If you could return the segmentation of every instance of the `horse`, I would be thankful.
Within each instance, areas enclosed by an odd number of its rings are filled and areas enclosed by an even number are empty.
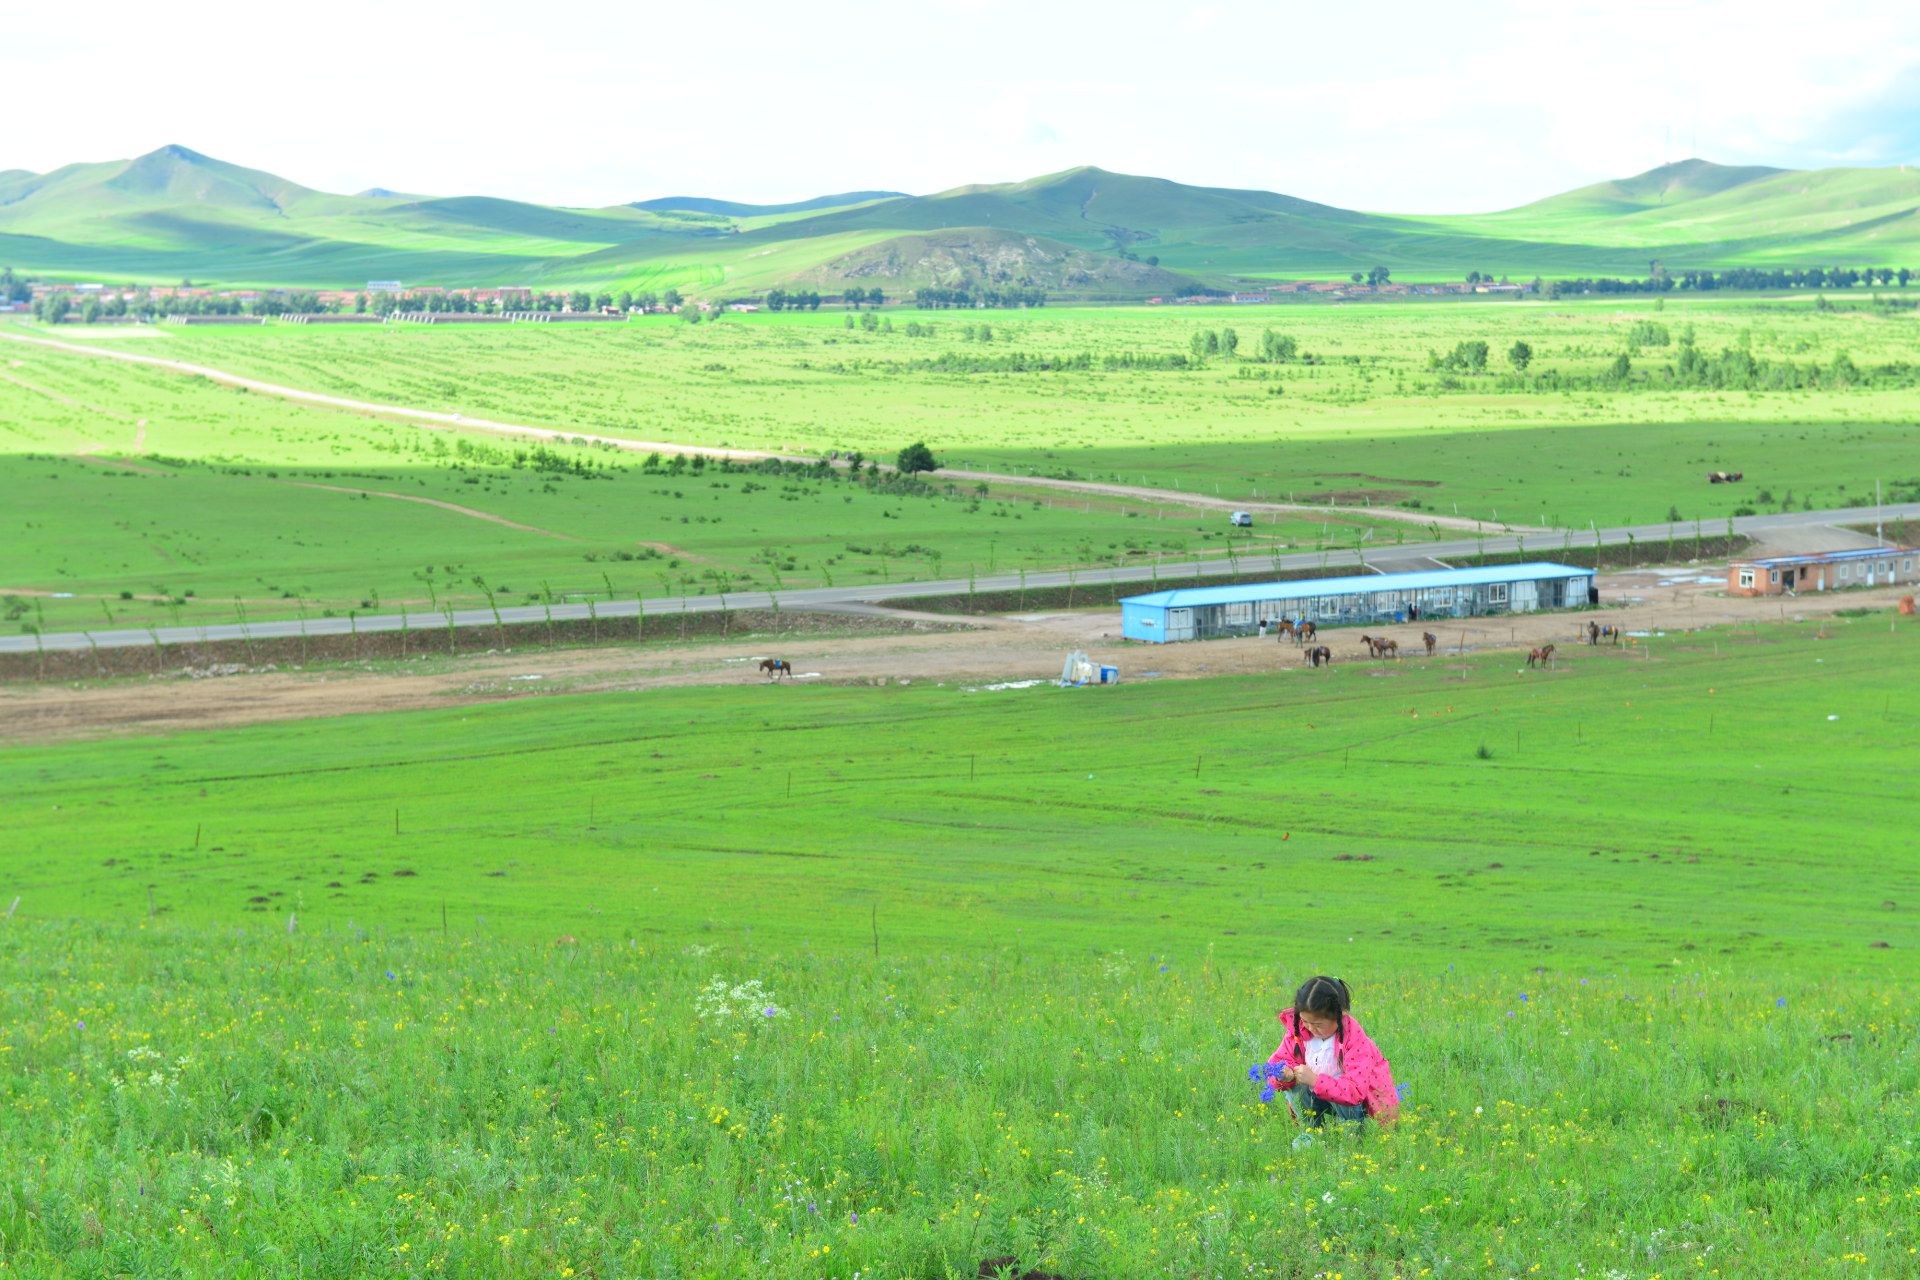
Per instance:
[[[1311,667],[1317,668],[1323,665],[1330,665],[1332,658],[1332,653],[1330,647],[1323,645],[1318,645],[1305,650],[1304,655]]]
[[[1314,640],[1317,635],[1317,624],[1307,619],[1294,624],[1294,632],[1297,643]]]
[[[1295,624],[1291,619],[1283,618],[1276,623],[1272,624],[1277,642],[1295,634]]]
[[[1556,646],[1551,643],[1539,648],[1531,649],[1527,661],[1527,665],[1530,669],[1537,664],[1544,667],[1551,662]]]
[[[1389,638],[1382,638],[1376,642],[1376,654],[1383,659],[1389,657],[1398,658],[1399,648],[1397,641]]]
[[[793,675],[791,663],[785,659],[773,658],[764,658],[759,664],[759,669],[761,673],[768,676],[770,680],[779,678],[783,675],[790,679]]]
[[[1426,652],[1429,656],[1433,655],[1437,647],[1438,639],[1432,632],[1422,632],[1422,638]]]
[[[1590,620],[1586,626],[1587,641],[1591,647],[1597,645],[1601,634],[1601,629],[1598,623]]]

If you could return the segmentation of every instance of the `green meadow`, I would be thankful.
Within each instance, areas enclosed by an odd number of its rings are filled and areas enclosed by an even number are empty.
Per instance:
[[[1228,525],[1215,514],[1141,501],[1079,501],[1015,487],[855,481],[823,467],[737,468],[568,443],[539,446],[502,437],[438,430],[276,400],[179,374],[9,343],[0,354],[0,485],[9,496],[0,565],[4,627],[124,627],[386,612],[485,607],[489,590],[500,603],[651,597],[936,578],[1199,554],[1224,546]],[[1351,541],[1368,521],[1303,519],[1265,524],[1234,539],[1239,551]]]
[[[375,400],[646,439],[808,452],[857,449],[883,456],[924,437],[950,467],[1072,476],[1240,496],[1398,504],[1443,514],[1562,526],[1724,518],[1743,507],[1842,506],[1871,495],[1875,481],[1914,483],[1920,322],[1911,308],[1855,302],[1823,309],[1813,298],[1680,300],[1454,301],[994,312],[891,312],[878,329],[848,328],[846,313],[732,316],[695,326],[664,316],[618,326],[479,328],[397,326],[327,331],[292,326],[171,332],[138,348],[290,384]],[[1674,367],[1688,338],[1703,358],[1760,368],[1752,387],[1675,385]],[[1193,337],[1235,331],[1238,354],[1203,356],[1200,368],[1140,367],[1190,352]],[[1471,343],[1486,343],[1485,370],[1434,367]],[[1294,341],[1294,357],[1273,363],[1260,358],[1264,332]],[[1705,485],[1706,471],[1743,470],[1752,483],[1732,489]],[[1507,353],[1524,341],[1533,354],[1524,374],[1514,370]],[[1609,374],[1622,355],[1631,367],[1623,380]]]
[[[0,1127],[15,1175],[0,1202],[0,1259],[24,1274],[973,1277],[988,1258],[1086,1276],[1905,1275],[1913,1265],[1920,1075],[1911,987],[1920,883],[1908,853],[1920,801],[1902,782],[1920,699],[1899,679],[1916,635],[1877,614],[1808,626],[1729,629],[1566,653],[1555,671],[1518,671],[1507,653],[1179,683],[1142,679],[1104,690],[772,686],[559,696],[424,712],[0,751],[0,792],[15,797],[6,858]],[[1293,1125],[1245,1076],[1278,1038],[1271,1015],[1303,976],[1343,975],[1406,1091],[1398,1125],[1295,1148]]]

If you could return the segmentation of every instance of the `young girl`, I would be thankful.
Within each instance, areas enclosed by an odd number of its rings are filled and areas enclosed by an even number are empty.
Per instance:
[[[1300,985],[1292,1006],[1277,1015],[1287,1033],[1263,1072],[1268,1082],[1261,1095],[1269,1101],[1273,1092],[1283,1090],[1293,1114],[1310,1128],[1321,1127],[1329,1113],[1342,1120],[1359,1122],[1370,1116],[1381,1122],[1393,1119],[1399,1096],[1385,1057],[1350,1012],[1350,993],[1345,981],[1318,975]]]

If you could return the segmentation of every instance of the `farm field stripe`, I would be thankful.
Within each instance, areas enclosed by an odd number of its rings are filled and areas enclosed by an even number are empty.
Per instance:
[[[299,402],[384,417],[396,417],[440,427],[555,441],[581,441],[637,452],[721,457],[739,461],[813,461],[807,456],[770,451],[649,441],[529,425],[365,401],[285,386],[197,364],[137,353],[0,332],[0,338],[97,358],[102,357],[146,365]],[[1262,512],[1344,516],[1397,521],[1424,528],[1436,526],[1475,533],[1489,527],[1481,521],[1391,508],[1355,507],[1216,498],[1174,490],[973,470],[947,470],[942,473],[955,480],[998,485],[1013,489],[1032,488],[1127,498],[1213,510],[1243,509]],[[1501,528],[1519,532],[1553,532],[1542,526],[1506,525]]]

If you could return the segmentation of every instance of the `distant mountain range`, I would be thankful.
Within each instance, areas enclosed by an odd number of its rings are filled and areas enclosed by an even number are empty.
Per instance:
[[[1347,210],[1273,192],[1195,186],[1085,167],[1014,183],[966,186],[921,197],[873,189],[767,206],[683,195],[594,209],[552,207],[482,196],[430,197],[374,187],[351,196],[326,193],[174,145],[129,160],[70,165],[46,174],[0,170],[0,264],[49,276],[117,282],[357,287],[374,278],[422,284],[666,288],[713,297],[787,286],[879,285],[896,294],[921,286],[1033,286],[1066,296],[1136,297],[1194,286],[1241,287],[1279,279],[1332,279],[1383,264],[1400,280],[1456,278],[1470,270],[1514,276],[1643,275],[1656,258],[1669,270],[1754,265],[1920,266],[1920,175],[1902,168],[1801,171],[1684,161],[1488,215],[1392,215]]]

